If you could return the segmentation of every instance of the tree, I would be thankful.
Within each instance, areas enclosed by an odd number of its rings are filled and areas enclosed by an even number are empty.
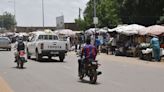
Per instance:
[[[159,24],[164,24],[164,7],[163,9],[163,15],[161,15],[159,20],[156,22]]]
[[[119,16],[118,17],[119,12],[118,7],[119,9],[118,4],[116,0],[96,0],[97,5],[96,6],[97,16],[99,20],[98,28],[99,27],[108,27],[119,24],[120,23],[121,23]],[[84,19],[87,23],[87,26],[90,27],[94,27],[93,20],[94,15],[93,8],[94,10],[94,5],[93,0],[90,0],[87,4],[87,6],[84,12]]]
[[[99,26],[102,27],[111,27],[117,25],[121,23],[121,21],[118,14],[119,14],[119,3],[118,5],[117,0],[101,0],[101,3],[100,1],[97,7],[98,8],[97,11],[97,15],[100,21],[100,22]]]
[[[80,31],[81,30],[86,30],[86,22],[82,19],[75,19],[75,23],[76,23]]]
[[[136,23],[148,26],[151,25],[156,24],[159,19],[162,14],[163,11],[162,10],[164,6],[163,7],[164,1],[164,0],[123,0],[122,4],[121,2],[120,12],[121,18],[124,24],[125,23],[129,24],[134,23]]]
[[[119,24],[132,24],[134,23],[143,25],[147,26],[152,25],[159,23],[163,23],[164,19],[164,0],[96,0],[97,3],[96,8],[97,12],[97,16],[99,20],[98,28],[99,27],[111,27],[115,26]],[[93,1],[95,0],[89,0],[87,4],[87,6],[84,12],[85,29],[86,28],[94,27],[93,20],[94,15],[93,8],[94,10],[94,5]]]
[[[6,12],[2,15],[0,15],[0,25],[1,29],[2,27],[8,30],[11,30],[13,27],[14,29],[14,27],[16,24],[15,17],[11,14],[7,12]]]

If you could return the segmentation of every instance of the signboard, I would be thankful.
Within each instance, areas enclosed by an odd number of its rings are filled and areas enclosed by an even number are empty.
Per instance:
[[[60,17],[56,17],[56,28],[59,29],[64,29],[65,28],[64,25],[64,16],[58,16]]]
[[[94,17],[93,19],[93,23],[96,24],[98,24],[98,17]]]

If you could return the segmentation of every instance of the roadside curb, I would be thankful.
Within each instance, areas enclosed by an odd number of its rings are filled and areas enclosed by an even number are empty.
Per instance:
[[[0,78],[0,92],[15,92],[12,90],[11,89],[4,79],[1,77]]]

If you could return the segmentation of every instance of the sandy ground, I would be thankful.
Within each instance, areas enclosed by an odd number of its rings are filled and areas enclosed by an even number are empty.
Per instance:
[[[6,82],[5,83],[5,79],[4,81],[0,76],[0,92],[13,92]]]

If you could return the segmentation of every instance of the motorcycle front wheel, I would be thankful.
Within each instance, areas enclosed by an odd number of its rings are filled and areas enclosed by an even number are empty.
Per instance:
[[[82,72],[84,70],[82,70],[80,71],[79,72],[79,79],[82,80],[83,80],[84,76],[84,73]]]

